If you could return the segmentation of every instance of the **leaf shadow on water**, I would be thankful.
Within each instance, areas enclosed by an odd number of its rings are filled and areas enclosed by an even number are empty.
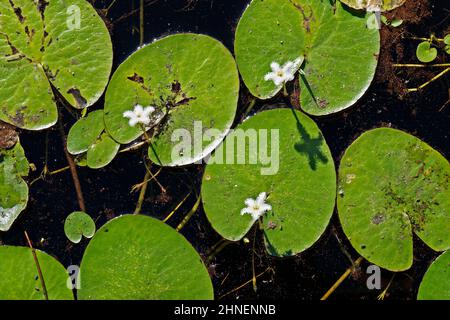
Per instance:
[[[301,123],[298,117],[293,108],[291,108],[292,113],[296,120],[297,124],[297,128],[302,140],[294,145],[296,151],[301,154],[305,154],[308,158],[308,162],[312,170],[316,171],[317,167],[317,163],[320,162],[324,164],[328,163],[328,160],[325,154],[321,151],[321,147],[324,143],[324,138],[320,132],[318,138],[312,138],[305,128]]]

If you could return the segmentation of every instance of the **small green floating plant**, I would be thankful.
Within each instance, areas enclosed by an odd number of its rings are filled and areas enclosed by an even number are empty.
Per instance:
[[[4,80],[0,89],[0,119],[17,127],[30,130],[42,130],[57,123],[58,113],[54,91],[76,109],[86,109],[99,99],[107,85],[112,65],[112,45],[109,33],[104,23],[90,3],[84,0],[58,1],[0,0],[0,79]]]
[[[339,172],[337,205],[339,216],[343,229],[356,251],[369,261],[379,266],[392,271],[401,271],[409,269],[413,262],[413,233],[435,251],[443,251],[450,248],[450,239],[448,231],[450,215],[450,164],[442,155],[417,138],[401,131],[387,128],[379,128],[364,133],[347,149],[340,163]]]
[[[235,49],[237,63],[244,82],[254,96],[261,99],[269,99],[276,95],[283,87],[287,81],[293,80],[292,72],[301,67],[300,74],[300,91],[298,101],[304,111],[313,115],[326,115],[340,111],[353,105],[364,93],[372,81],[377,64],[380,42],[378,30],[366,29],[365,13],[357,15],[343,7],[339,1],[333,4],[328,1],[306,0],[253,0],[240,19],[236,32]],[[280,69],[279,65],[292,66],[290,72]],[[267,76],[270,72],[279,73],[279,77]]]
[[[323,136],[316,124],[303,113],[289,109],[277,109],[259,113],[245,121],[237,127],[235,132],[229,135],[209,160],[204,173],[202,185],[202,199],[205,212],[213,228],[226,239],[233,241],[241,240],[256,222],[263,231],[267,251],[274,256],[291,256],[301,252],[313,245],[324,231],[334,210],[336,191],[336,177],[334,163],[329,149]],[[264,132],[268,134],[257,138],[259,145],[254,145],[246,140],[242,150],[233,146],[242,132]],[[248,161],[239,158],[243,155],[249,156]],[[278,160],[270,164],[270,159]]]
[[[22,178],[28,176],[29,168],[29,164],[25,156],[25,154],[20,142],[17,142],[11,149],[0,149],[0,231],[8,231],[21,212],[25,209],[28,201],[28,185]]]
[[[439,256],[431,265],[425,274],[420,285],[417,298],[419,300],[450,300],[450,251],[446,251]]]
[[[64,231],[68,239],[72,242],[76,244],[80,242],[83,236],[89,239],[93,237],[95,233],[96,229],[95,223],[91,217],[86,213],[78,211],[70,214],[66,219],[64,225]]]

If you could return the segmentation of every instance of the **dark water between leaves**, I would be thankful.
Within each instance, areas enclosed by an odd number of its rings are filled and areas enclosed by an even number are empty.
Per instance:
[[[422,92],[401,98],[396,94],[388,93],[380,66],[376,79],[364,97],[351,109],[330,117],[314,118],[323,132],[337,165],[345,149],[364,131],[381,126],[391,126],[416,135],[450,159],[449,131],[450,127],[450,107],[439,111],[448,99],[448,78],[438,81]],[[258,278],[258,289],[256,294],[250,284],[226,298],[263,299],[318,299],[350,265],[346,250],[354,260],[359,256],[351,247],[340,227],[336,211],[328,228],[319,241],[310,249],[294,258],[282,259],[271,258],[265,252],[261,235],[256,245],[255,266],[257,274],[271,267],[274,272],[268,272]],[[66,266],[80,263],[87,242],[86,238],[79,245],[73,245],[65,238],[63,226],[67,214],[79,209],[70,173],[66,172],[36,182],[30,189],[30,201],[28,207],[8,233],[0,235],[3,244],[26,245],[23,230],[28,232],[36,247],[53,255]],[[235,27],[249,0],[146,0],[145,15],[145,44],[159,37],[177,32],[191,32],[208,34],[220,40],[232,51]],[[88,211],[99,227],[115,216],[133,212],[138,197],[138,193],[130,193],[132,186],[142,181],[145,173],[143,162],[145,150],[120,155],[107,167],[97,171],[81,168],[79,173]],[[163,169],[158,179],[167,190],[164,195],[156,184],[150,184],[142,212],[162,220],[194,187],[199,193],[203,166],[197,165],[185,168]],[[217,298],[252,278],[252,244],[241,243],[228,245],[208,266]],[[139,47],[139,24],[138,1],[119,0],[111,8],[107,16],[114,47],[114,69]],[[51,171],[67,166],[58,129],[52,129],[45,132],[34,133],[22,132],[20,136],[28,158],[38,169],[30,175],[29,181],[39,176],[48,155],[47,163]],[[387,299],[414,299],[421,279],[427,267],[437,254],[415,238],[414,249],[415,262],[412,268],[395,276]],[[201,207],[181,232],[203,256],[221,238],[212,230]],[[406,33],[423,36],[449,29],[449,1],[429,1],[431,16],[416,24],[402,26]],[[330,298],[337,299],[375,299],[380,292],[367,290],[365,271],[368,263],[363,263],[361,269],[344,282]],[[167,223],[176,227],[197,200],[191,195],[185,203]],[[405,47],[405,56],[414,61],[414,43],[397,38],[392,40]],[[258,103],[256,110],[261,110],[284,104],[283,99],[276,99]],[[240,121],[249,92],[242,86],[240,103],[236,123]],[[66,112],[63,121],[67,132],[75,120]],[[392,277],[393,273],[382,270],[383,288]],[[96,1],[95,6],[99,9],[108,7],[110,1]],[[414,74],[404,78],[414,85]],[[103,108],[102,99],[93,108]]]

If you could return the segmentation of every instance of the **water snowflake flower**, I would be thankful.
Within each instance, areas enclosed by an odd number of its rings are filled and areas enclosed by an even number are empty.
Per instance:
[[[145,126],[147,126],[150,124],[151,118],[152,113],[156,111],[156,110],[153,106],[149,106],[145,108],[141,105],[138,104],[134,106],[134,110],[132,112],[131,110],[123,112],[123,117],[128,118],[129,118],[129,124],[132,128],[133,127],[137,124],[141,124]]]
[[[264,76],[265,81],[273,81],[276,86],[279,86],[295,79],[295,74],[298,70],[303,62],[303,58],[298,57],[296,60],[287,62],[282,66],[276,62],[272,62],[270,66],[273,72],[268,73]]]
[[[261,192],[256,199],[249,198],[245,200],[245,204],[247,207],[242,209],[241,211],[241,215],[247,214],[251,215],[254,221],[258,220],[261,217],[265,214],[265,212],[272,210],[272,209],[271,205],[270,205],[265,202],[267,197],[265,192]]]

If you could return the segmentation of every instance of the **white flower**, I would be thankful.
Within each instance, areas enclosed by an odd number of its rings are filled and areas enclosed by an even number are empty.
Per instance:
[[[131,119],[129,121],[129,125],[133,127],[137,124],[142,124],[146,126],[150,124],[151,119],[150,117],[152,113],[156,110],[153,106],[149,106],[145,108],[142,105],[136,104],[133,111],[126,111],[123,113],[123,117]]]
[[[264,76],[265,81],[273,81],[276,86],[279,86],[283,84],[293,80],[295,78],[295,74],[298,70],[303,62],[303,58],[300,57],[295,60],[286,62],[282,67],[276,62],[272,62],[270,66],[273,72],[268,73]]]
[[[265,203],[266,198],[266,194],[267,193],[264,192],[260,193],[256,200],[249,198],[245,200],[245,204],[247,207],[242,209],[241,211],[241,215],[247,214],[251,215],[254,221],[258,220],[261,216],[263,216],[266,211],[268,211],[272,210],[272,209],[271,205]]]

